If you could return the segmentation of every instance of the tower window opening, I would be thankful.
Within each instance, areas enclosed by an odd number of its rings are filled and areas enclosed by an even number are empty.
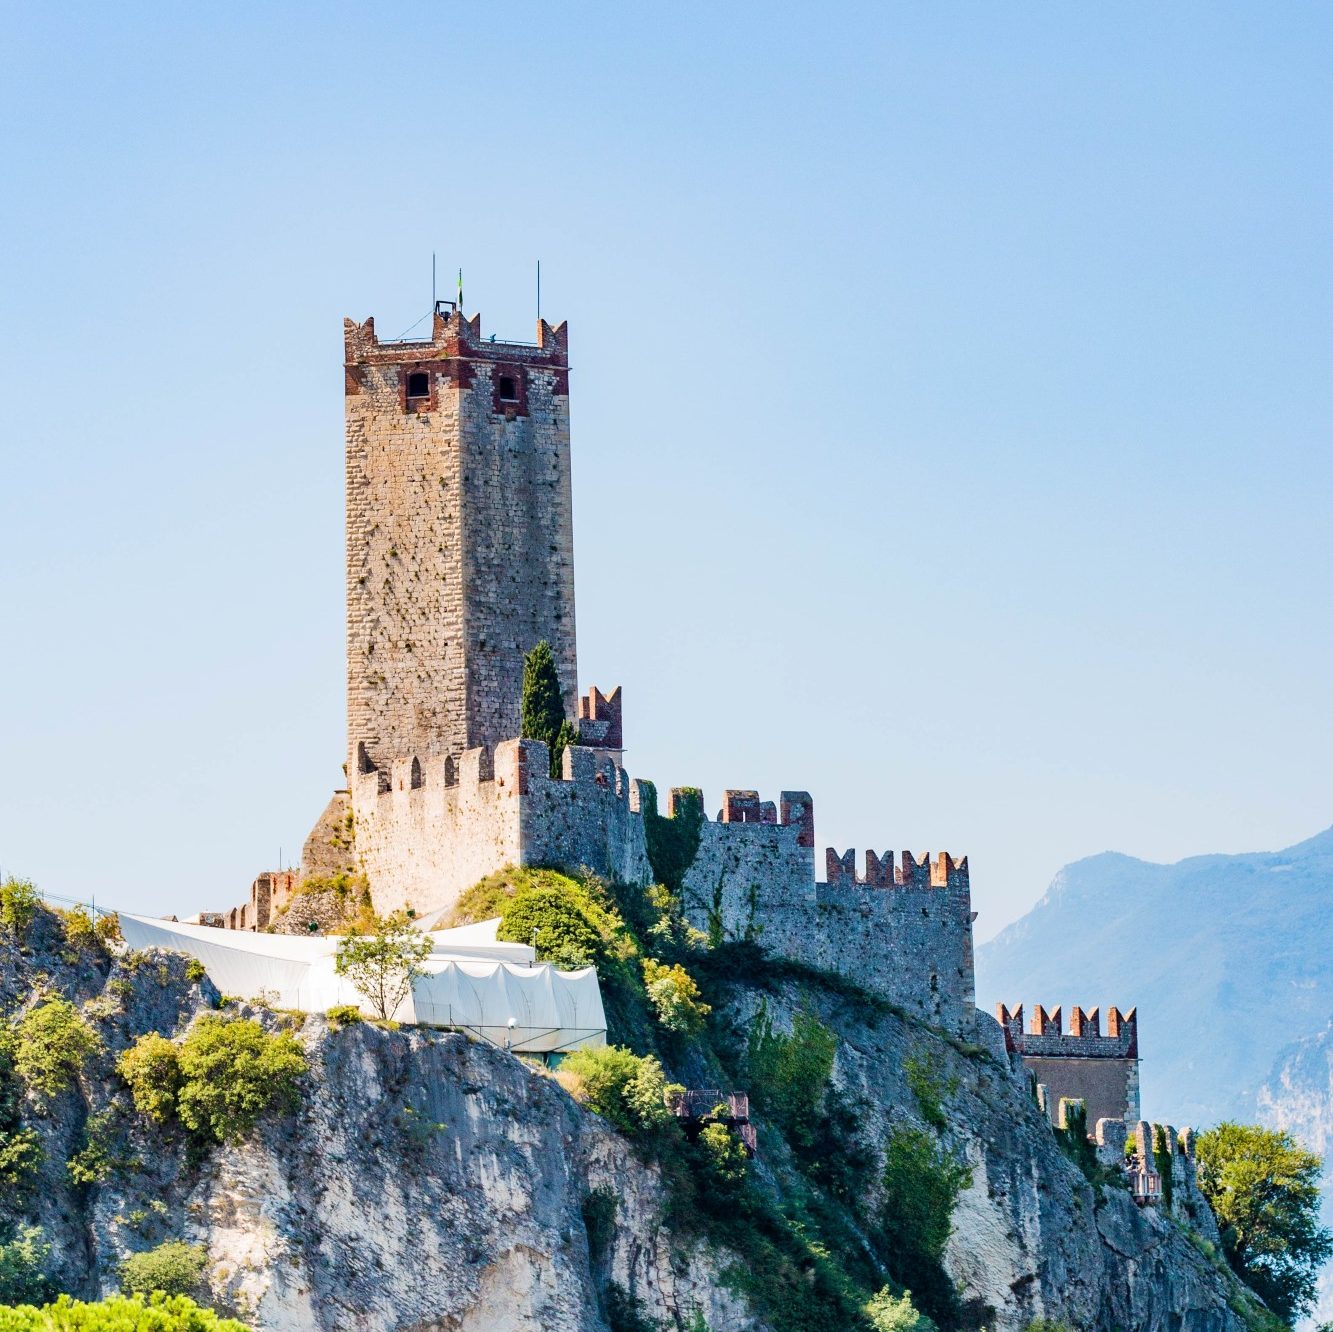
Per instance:
[[[513,377],[501,376],[499,380],[499,400],[507,402],[518,402],[518,395],[516,381]]]
[[[429,375],[425,372],[413,372],[408,375],[407,384],[407,395],[408,399],[421,398],[429,397]]]

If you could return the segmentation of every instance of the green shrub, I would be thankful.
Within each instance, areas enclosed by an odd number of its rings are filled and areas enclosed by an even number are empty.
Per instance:
[[[652,1056],[637,1056],[627,1049],[608,1046],[594,1049],[586,1048],[575,1050],[564,1058],[556,1076],[575,1099],[604,1118],[623,1133],[637,1135],[651,1132],[674,1119],[666,1104],[667,1087],[659,1060]]]
[[[960,1192],[971,1184],[970,1168],[952,1158],[929,1131],[901,1125],[893,1130],[886,1146],[883,1176],[884,1200],[881,1226],[890,1276],[918,1294],[917,1303],[938,1322],[952,1323],[957,1296],[941,1262],[951,1230],[953,1210]]]
[[[776,1030],[768,1014],[766,1003],[762,1003],[750,1031],[747,1063],[751,1097],[782,1129],[797,1148],[810,1147],[816,1136],[836,1054],[837,1038],[812,1012],[803,1009],[795,1014],[791,1036]]]
[[[98,937],[94,918],[88,910],[79,904],[70,908],[57,912],[61,920],[67,943],[78,949],[100,949],[102,941]]]
[[[943,1087],[933,1061],[923,1056],[915,1054],[904,1061],[903,1067],[906,1080],[921,1113],[926,1122],[936,1129],[942,1130],[948,1126],[943,1104],[944,1095],[951,1094],[954,1088]]]
[[[187,959],[184,973],[187,981],[193,984],[198,984],[204,980],[207,974],[205,965],[197,958],[192,957]]]
[[[31,1090],[47,1097],[55,1096],[67,1088],[81,1072],[85,1060],[101,1046],[101,1040],[70,1002],[62,998],[53,998],[37,1005],[27,1011],[17,1025],[14,1064],[15,1072]]]
[[[245,1325],[235,1320],[223,1318],[199,1306],[186,1296],[157,1293],[152,1295],[114,1296],[97,1303],[84,1303],[63,1295],[54,1303],[38,1309],[29,1306],[13,1309],[0,1308],[0,1332],[249,1332]]]
[[[190,1295],[200,1290],[207,1265],[207,1255],[203,1246],[179,1241],[168,1241],[150,1250],[130,1255],[122,1263],[119,1270],[119,1285],[125,1294],[149,1294],[157,1290],[169,1295]]]
[[[177,1112],[183,1125],[195,1135],[218,1143],[243,1141],[260,1115],[269,1111],[288,1112],[299,1104],[299,1080],[307,1070],[306,1056],[299,1042],[288,1033],[270,1034],[254,1020],[231,1020],[208,1013],[191,1028],[181,1045],[179,1054],[181,1085],[177,1097]]]
[[[307,1067],[305,1053],[297,1040],[288,1033],[269,1034],[257,1021],[206,1014],[195,1023],[179,1046],[154,1032],[142,1037],[119,1058],[118,1069],[131,1089],[137,1111],[160,1124],[175,1116],[189,1132],[202,1142],[238,1142],[246,1137],[261,1114],[294,1109],[299,1099],[298,1084]]]
[[[43,1153],[37,1133],[23,1127],[20,1114],[22,1088],[14,1072],[16,1034],[11,1028],[0,1026],[0,1183],[13,1191],[21,1189],[31,1182],[43,1158]]]
[[[85,1123],[83,1146],[68,1159],[66,1167],[71,1182],[77,1185],[101,1183],[110,1174],[114,1163],[111,1127],[114,1116],[112,1111],[106,1111],[99,1114],[91,1115]]]
[[[661,1332],[659,1325],[648,1319],[643,1313],[637,1298],[617,1283],[613,1281],[608,1283],[603,1298],[607,1326],[611,1332]]]
[[[349,1026],[363,1021],[363,1016],[359,1008],[355,1005],[348,1004],[334,1006],[327,1010],[326,1017],[328,1021],[338,1028]]]
[[[1123,1172],[1105,1170],[1099,1163],[1095,1146],[1088,1137],[1086,1104],[1080,1099],[1062,1098],[1065,1126],[1055,1128],[1056,1139],[1066,1154],[1079,1168],[1089,1182],[1100,1191],[1102,1185],[1123,1177]]]
[[[722,1186],[729,1187],[738,1184],[746,1175],[748,1160],[743,1144],[722,1123],[709,1123],[702,1128],[695,1143],[702,1155],[707,1173]]]
[[[136,1109],[141,1114],[160,1125],[174,1116],[181,1083],[181,1072],[178,1046],[159,1033],[149,1033],[138,1038],[135,1045],[123,1052],[117,1063],[118,1072],[130,1088]]]
[[[613,1190],[604,1187],[593,1190],[583,1199],[581,1210],[588,1238],[589,1253],[595,1263],[600,1263],[605,1257],[614,1233],[614,1223],[618,1205],[617,1195]]]
[[[9,877],[0,886],[0,927],[11,937],[21,944],[26,938],[29,929],[41,905],[40,896],[30,881]]]
[[[37,1302],[47,1297],[49,1287],[46,1269],[51,1247],[44,1239],[42,1230],[35,1226],[23,1226],[9,1243],[0,1244],[0,1305]],[[5,1325],[0,1321],[0,1332],[4,1332]]]
[[[44,1155],[37,1133],[31,1129],[16,1128],[11,1130],[0,1130],[0,1183],[12,1189],[19,1189],[31,1183],[43,1159]]]
[[[899,1296],[894,1295],[890,1287],[885,1286],[867,1304],[865,1312],[873,1332],[935,1332],[936,1326],[933,1321],[917,1310],[912,1302],[910,1290]]]
[[[648,998],[658,1020],[664,1028],[678,1035],[687,1036],[697,1035],[703,1028],[706,1016],[711,1012],[711,1007],[702,1001],[698,985],[681,964],[664,964],[653,958],[644,958],[641,963]]]

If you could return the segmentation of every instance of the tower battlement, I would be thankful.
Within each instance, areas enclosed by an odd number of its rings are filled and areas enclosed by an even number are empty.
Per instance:
[[[1002,1003],[996,1005],[996,1017],[1005,1033],[1006,1048],[1021,1055],[1049,1057],[1103,1058],[1114,1059],[1137,1058],[1137,1009],[1131,1009],[1124,1013],[1115,1006],[1107,1011],[1107,1032],[1102,1034],[1099,1008],[1073,1007],[1068,1032],[1064,1032],[1062,1009],[1034,1005],[1028,1031],[1023,1030],[1024,1008],[1021,1004],[1011,1009]]]
[[[1075,1007],[1072,1011],[1069,1032],[1064,1031],[1062,1008],[1034,1005],[1028,1030],[1024,1032],[1024,1010],[1022,1005],[1011,1008],[1002,1003],[996,1005],[996,1018],[1003,1030],[1005,1048],[1012,1060],[1020,1061],[1039,1087],[1045,1088],[1046,1104],[1053,1110],[1063,1098],[1084,1100],[1090,1125],[1103,1118],[1133,1122],[1139,1113],[1138,1039],[1136,1009],[1123,1013],[1114,1006],[1107,1011],[1106,1034],[1102,1033],[1099,1009]]]
[[[579,697],[578,725],[580,744],[610,752],[617,756],[623,754],[623,698],[621,686],[617,686],[608,694],[603,694],[596,686],[592,686],[586,695]]]
[[[829,887],[850,887],[889,888],[893,887],[950,889],[971,891],[967,856],[957,859],[948,853],[939,853],[933,863],[928,852],[919,857],[908,851],[903,851],[901,864],[895,868],[893,851],[887,851],[881,854],[871,850],[865,851],[865,868],[863,874],[856,871],[856,850],[850,849],[840,854],[830,846],[825,853],[826,881]]]

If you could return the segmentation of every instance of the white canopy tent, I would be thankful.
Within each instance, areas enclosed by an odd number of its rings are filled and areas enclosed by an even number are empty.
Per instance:
[[[461,1029],[518,1052],[547,1053],[605,1044],[605,1018],[595,969],[563,971],[535,962],[535,951],[527,945],[497,941],[498,919],[456,929],[427,932],[432,947],[413,983],[411,993],[394,1015],[400,1021]],[[199,960],[218,989],[226,994],[308,1012],[322,1012],[336,1005],[365,1006],[361,996],[334,968],[340,936],[293,936],[230,930],[121,914],[120,927],[129,948],[158,948],[185,953]]]

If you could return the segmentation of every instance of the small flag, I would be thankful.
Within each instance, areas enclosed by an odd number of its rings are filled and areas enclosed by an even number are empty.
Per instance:
[[[458,273],[458,310],[461,316],[463,304],[463,271],[460,266]]]

